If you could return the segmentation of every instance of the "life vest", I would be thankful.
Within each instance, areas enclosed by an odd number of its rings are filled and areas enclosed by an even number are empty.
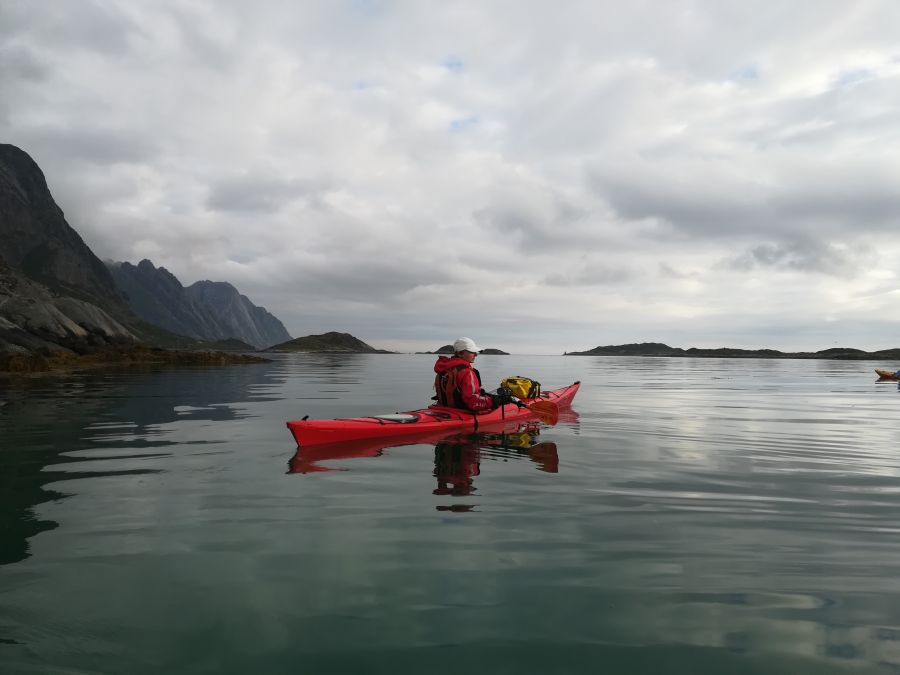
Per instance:
[[[436,374],[435,381],[435,385],[437,403],[442,406],[461,408],[465,409],[466,405],[463,401],[458,382],[459,373],[462,369],[470,367],[467,365],[461,365],[450,368],[442,373]],[[478,381],[479,389],[481,386],[481,379],[479,371],[472,367]]]

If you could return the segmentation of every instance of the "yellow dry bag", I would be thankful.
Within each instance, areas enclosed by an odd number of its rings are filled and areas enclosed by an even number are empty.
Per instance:
[[[504,378],[501,382],[501,386],[510,389],[515,397],[520,398],[536,398],[540,396],[541,391],[541,387],[540,383],[529,378],[518,376]]]

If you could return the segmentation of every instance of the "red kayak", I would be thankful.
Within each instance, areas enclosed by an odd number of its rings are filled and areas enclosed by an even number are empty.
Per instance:
[[[490,432],[452,432],[449,436],[439,431],[427,432],[393,439],[373,438],[322,444],[299,446],[290,461],[288,473],[304,473],[326,472],[336,470],[321,463],[330,461],[383,456],[385,450],[411,445],[435,445],[436,450],[446,447],[472,446],[488,451],[488,458],[504,453],[521,455],[525,454],[539,465],[541,471],[557,473],[559,460],[555,452],[555,443],[537,442],[540,424],[536,419],[523,421],[509,421],[492,427]]]
[[[559,408],[569,406],[580,386],[578,381],[569,386],[543,393],[538,398],[522,399],[518,404],[510,403],[491,411],[477,414],[457,408],[434,405],[424,409],[365,417],[322,420],[311,420],[307,419],[288,421],[287,426],[300,447],[364,439],[383,438],[387,439],[459,431],[475,431],[504,425],[512,421],[534,419],[555,423],[558,418]]]

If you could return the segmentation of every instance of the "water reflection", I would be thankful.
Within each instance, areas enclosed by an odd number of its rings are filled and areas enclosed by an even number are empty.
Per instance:
[[[432,493],[436,496],[464,497],[476,495],[475,478],[480,475],[482,461],[502,461],[526,459],[534,463],[537,470],[547,473],[559,473],[559,455],[555,442],[539,441],[540,423],[528,422],[517,426],[508,431],[494,432],[456,433],[434,441],[434,467],[432,475],[437,484]],[[379,457],[389,448],[423,443],[422,439],[405,443],[380,440],[358,441],[298,448],[288,463],[288,473],[305,474],[334,471],[347,471],[346,467],[330,466],[326,463],[338,460]],[[475,505],[455,503],[435,506],[438,511],[471,511]]]
[[[433,475],[438,483],[432,494],[440,496],[464,497],[473,495],[477,490],[474,479],[480,474],[481,459],[528,458],[536,464],[539,470],[550,473],[557,473],[559,469],[559,458],[556,444],[552,442],[538,442],[539,430],[536,426],[512,433],[479,433],[460,435],[438,442],[435,446]],[[475,504],[454,503],[447,505],[437,505],[436,510],[462,512],[474,510]]]
[[[6,561],[24,558],[28,538],[57,519],[63,526],[39,538],[31,560],[0,568],[0,659],[6,672],[110,672],[289,671],[302,661],[313,672],[388,672],[419,661],[442,673],[458,668],[456,653],[463,648],[472,662],[503,672],[588,672],[602,662],[616,672],[693,673],[900,673],[900,599],[895,589],[900,567],[900,460],[895,448],[896,388],[871,385],[869,366],[777,362],[643,360],[644,372],[623,359],[546,360],[546,372],[570,368],[586,380],[574,412],[551,431],[435,438],[403,452],[375,444],[298,452],[290,466],[301,474],[351,468],[352,472],[305,478],[283,475],[289,438],[282,421],[306,415],[329,418],[395,410],[406,401],[422,401],[432,357],[291,357],[270,371],[231,370],[178,381],[163,373],[35,385],[28,394],[0,394],[0,500],[0,555]],[[162,471],[148,480],[106,479],[113,471]],[[497,357],[504,371],[517,372],[527,362]],[[60,492],[79,493],[57,505],[40,505]]]
[[[564,407],[559,410],[558,424],[563,424],[571,428],[576,431],[579,429],[580,423],[580,416],[576,411],[568,407]]]
[[[556,444],[552,442],[539,442],[540,424],[533,422],[513,426],[509,431],[495,432],[457,433],[430,441],[435,447],[435,464],[434,475],[438,480],[438,490],[447,490],[446,494],[470,494],[473,490],[471,483],[460,479],[463,475],[477,476],[481,460],[530,459],[539,471],[556,474],[559,470],[559,458]],[[347,471],[348,467],[337,467],[328,464],[335,461],[358,458],[370,458],[382,456],[387,449],[407,445],[429,444],[428,438],[420,438],[405,442],[396,440],[386,441],[381,439],[367,440],[303,447],[298,447],[288,463],[288,473],[305,474],[334,471]]]
[[[183,441],[168,438],[174,425],[192,421],[223,422],[237,420],[242,414],[232,403],[249,399],[266,400],[265,387],[279,375],[273,364],[257,364],[236,367],[175,369],[159,367],[142,369],[89,371],[59,378],[10,380],[4,383],[0,396],[6,404],[0,407],[0,435],[3,439],[0,465],[0,565],[18,562],[29,556],[28,540],[40,533],[58,527],[57,521],[39,519],[34,510],[38,505],[72,496],[47,486],[64,480],[69,491],[72,480],[161,473],[159,460],[169,458]],[[192,440],[193,445],[205,443],[203,438]]]

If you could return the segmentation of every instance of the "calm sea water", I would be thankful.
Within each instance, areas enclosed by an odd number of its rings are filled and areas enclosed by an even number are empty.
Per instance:
[[[431,395],[431,355],[291,356],[269,364],[211,369],[92,373],[0,385],[0,672],[5,673],[817,673],[900,673],[900,392],[896,383],[876,384],[872,368],[898,365],[858,362],[485,356],[478,363],[487,386],[507,375],[528,375],[551,388],[582,380],[571,414],[554,427],[506,438],[478,437],[467,443],[396,446],[362,457],[299,456],[284,423],[288,419],[361,415],[417,408]]]

